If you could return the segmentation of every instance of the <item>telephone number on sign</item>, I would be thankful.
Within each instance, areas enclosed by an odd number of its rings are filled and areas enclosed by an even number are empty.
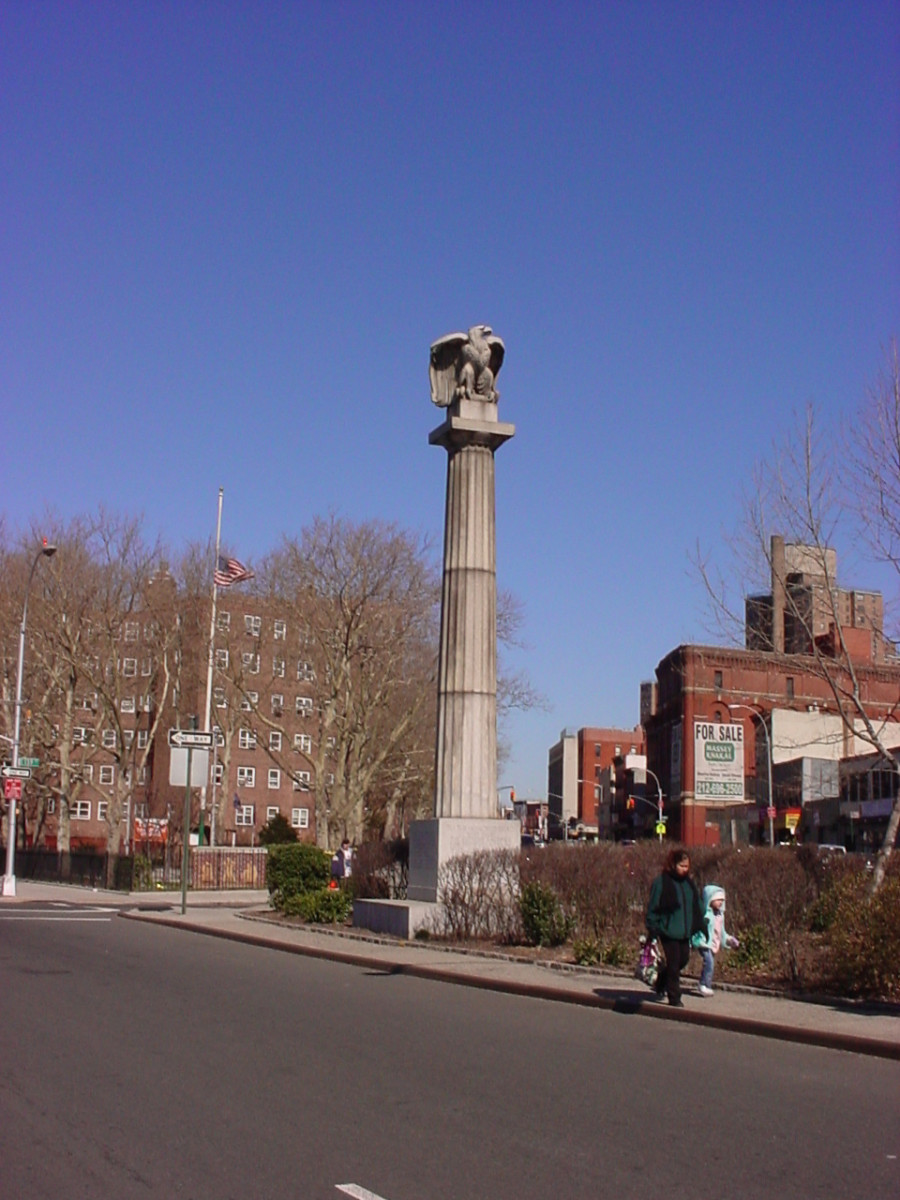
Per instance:
[[[732,783],[728,782],[708,781],[710,782],[698,782],[694,793],[699,796],[718,798],[743,798],[743,785],[736,782]]]

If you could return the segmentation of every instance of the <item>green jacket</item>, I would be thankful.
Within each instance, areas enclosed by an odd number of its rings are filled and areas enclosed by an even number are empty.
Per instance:
[[[647,930],[653,935],[676,941],[689,941],[693,935],[702,931],[704,927],[704,915],[703,906],[696,886],[690,877],[683,878],[664,872],[653,881],[646,915]]]

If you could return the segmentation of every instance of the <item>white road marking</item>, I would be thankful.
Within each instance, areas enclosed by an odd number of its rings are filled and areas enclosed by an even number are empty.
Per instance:
[[[59,921],[68,922],[79,921],[86,922],[111,921],[111,917],[102,915],[58,914],[52,913],[41,914],[33,913],[11,914],[0,913],[0,921],[24,920],[43,921]]]
[[[337,1190],[357,1200],[385,1200],[373,1192],[365,1188],[353,1183],[335,1185]]]

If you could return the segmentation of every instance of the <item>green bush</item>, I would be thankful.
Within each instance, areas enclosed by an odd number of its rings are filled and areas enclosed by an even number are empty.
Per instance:
[[[589,937],[577,938],[573,940],[573,956],[576,964],[584,966],[594,966],[601,960],[602,948],[596,939]]]
[[[329,885],[331,855],[311,844],[295,842],[291,844],[279,844],[269,847],[267,862],[266,882],[273,904],[277,909],[286,911],[285,904],[290,898],[313,892]]]
[[[831,967],[836,981],[845,994],[867,997],[900,998],[900,879],[896,875],[886,878],[875,897],[868,897],[858,881],[845,881],[834,888],[839,893],[837,910],[828,937],[831,954]]]
[[[135,855],[134,859],[133,874],[133,885],[134,890],[143,891],[152,889],[153,884],[152,873],[152,864],[149,857],[142,855]]]
[[[346,922],[352,913],[352,897],[350,893],[340,888],[326,887],[312,891],[293,895],[286,898],[283,904],[283,910],[286,915],[297,916],[310,923],[329,924],[338,924]]]
[[[607,965],[620,968],[632,964],[636,951],[622,940],[617,938],[609,942],[603,949],[602,958],[603,963]]]
[[[520,908],[525,939],[530,945],[549,946],[558,946],[565,942],[571,930],[571,920],[565,912],[555,892],[545,885],[533,882],[525,884],[521,891]]]
[[[259,840],[261,845],[269,846],[279,844],[287,844],[297,842],[298,838],[296,830],[292,827],[285,816],[278,812],[260,829]]]
[[[759,923],[742,932],[740,947],[733,952],[731,961],[738,966],[755,969],[766,965],[771,957],[773,950],[772,940],[765,927]]]

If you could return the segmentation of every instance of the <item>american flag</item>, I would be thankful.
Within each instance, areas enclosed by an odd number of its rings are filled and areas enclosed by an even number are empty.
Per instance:
[[[235,583],[244,581],[254,577],[253,572],[247,568],[238,559],[219,556],[218,565],[214,573],[214,580],[216,587],[228,587]]]

